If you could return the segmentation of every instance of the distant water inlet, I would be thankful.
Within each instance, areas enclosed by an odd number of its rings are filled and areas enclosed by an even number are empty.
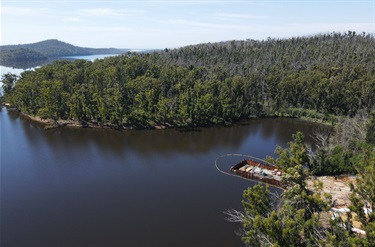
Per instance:
[[[262,159],[248,155],[240,154],[227,154],[217,157],[215,161],[215,166],[218,171],[226,175],[250,180],[267,184],[282,189],[283,187],[281,180],[282,171],[278,170],[276,166]]]

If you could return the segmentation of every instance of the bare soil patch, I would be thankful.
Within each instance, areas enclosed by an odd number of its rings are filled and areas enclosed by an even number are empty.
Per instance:
[[[308,188],[312,188],[313,182],[315,181],[319,181],[323,183],[323,193],[328,193],[332,195],[332,207],[341,208],[350,206],[351,202],[350,201],[350,196],[351,192],[349,184],[351,183],[355,185],[355,181],[356,177],[354,176],[322,176],[318,177],[312,177],[307,180],[307,184]]]

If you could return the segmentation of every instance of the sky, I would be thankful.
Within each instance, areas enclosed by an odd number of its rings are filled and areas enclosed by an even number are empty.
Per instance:
[[[354,0],[350,1],[328,0],[296,0],[252,1],[204,0],[166,1],[148,0],[150,1],[104,0],[100,1],[90,0],[1,0],[1,34],[0,41],[1,45],[32,43],[48,39],[57,39],[78,46],[98,48],[162,49],[167,48],[175,48],[200,43],[250,39],[261,40],[269,38],[286,38],[300,36],[308,36],[323,33],[355,31],[359,33],[375,33],[375,0]]]

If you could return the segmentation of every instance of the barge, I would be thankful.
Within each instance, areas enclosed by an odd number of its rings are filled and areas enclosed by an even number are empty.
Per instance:
[[[250,179],[255,181],[259,181],[274,186],[284,188],[281,181],[282,171],[278,170],[275,166],[258,162],[253,160],[246,159],[230,168],[230,171],[234,173],[239,176]]]

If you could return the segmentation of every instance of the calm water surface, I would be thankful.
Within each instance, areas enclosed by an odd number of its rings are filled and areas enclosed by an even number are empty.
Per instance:
[[[263,158],[267,155],[272,155],[277,144],[284,146],[291,140],[291,134],[301,130],[307,137],[307,142],[312,143],[310,135],[316,126],[300,121],[284,119],[266,119],[249,121],[246,125],[212,128],[193,131],[160,130],[124,131],[85,129],[62,129],[44,130],[4,108],[0,111],[1,129],[1,239],[0,246],[5,247],[42,246],[130,246],[134,247],[159,246],[243,246],[235,233],[240,226],[225,221],[223,211],[232,208],[241,209],[242,190],[255,183],[221,174],[214,167],[214,161],[218,156],[229,153],[243,153]]]

